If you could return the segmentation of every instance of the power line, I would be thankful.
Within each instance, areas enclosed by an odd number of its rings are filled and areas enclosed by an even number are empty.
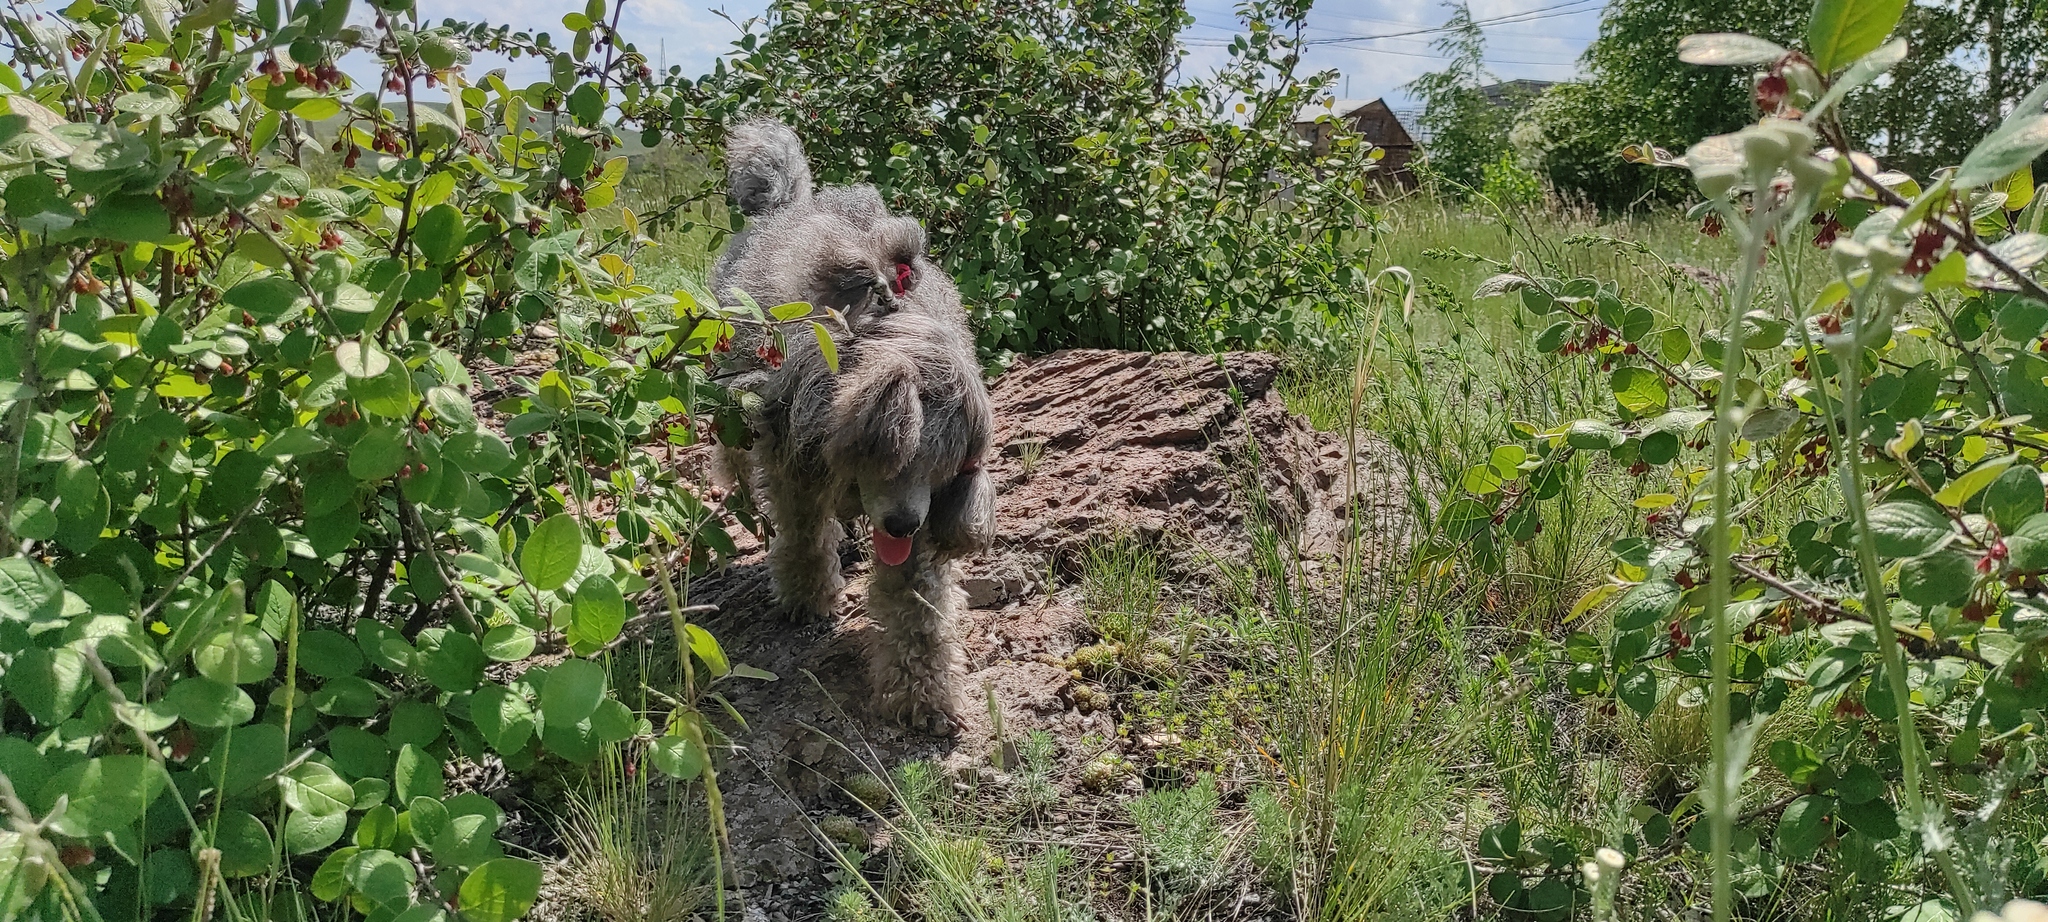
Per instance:
[[[1337,15],[1322,8],[1314,8],[1309,11],[1310,20],[1336,21],[1348,23],[1402,26],[1414,29],[1423,27],[1413,20],[1395,20],[1376,17],[1358,17]],[[1497,34],[1522,37],[1577,41],[1585,40],[1585,36],[1569,36],[1504,31]],[[1205,15],[1222,18],[1234,22],[1237,16],[1236,12],[1188,6],[1188,11],[1198,16]],[[1341,31],[1330,27],[1311,24],[1308,28],[1319,31],[1332,32]],[[1501,18],[1521,16],[1533,11],[1503,14]],[[1511,22],[1499,24],[1517,24]]]
[[[1490,25],[1517,24],[1599,11],[1604,8],[1604,0],[1568,0],[1568,2],[1488,19],[1471,21],[1473,26],[1483,28]],[[1452,31],[1451,26],[1442,26],[1381,34],[1345,36],[1304,40],[1304,45],[1337,44],[1413,36],[1437,34]]]
[[[1489,65],[1532,66],[1543,67],[1578,67],[1576,61],[1565,62],[1547,61],[1533,61],[1486,58],[1480,62]],[[1454,60],[1446,56],[1379,48],[1357,49],[1372,54],[1382,54],[1436,60]],[[1182,43],[1196,47],[1227,47],[1231,42],[1197,39],[1184,39]]]

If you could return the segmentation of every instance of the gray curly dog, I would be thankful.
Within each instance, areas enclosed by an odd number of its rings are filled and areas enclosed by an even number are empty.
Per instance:
[[[870,663],[877,709],[917,729],[945,734],[959,728],[958,682],[965,669],[955,623],[964,600],[957,584],[957,559],[987,546],[993,529],[993,490],[982,464],[994,429],[989,402],[956,286],[924,256],[925,233],[915,220],[890,214],[876,189],[866,184],[815,189],[800,139],[783,124],[759,119],[738,126],[728,138],[726,153],[731,195],[749,222],[714,268],[712,289],[723,301],[738,289],[765,307],[800,301],[837,312],[840,370],[835,374],[808,328],[785,337],[788,353],[778,368],[755,364],[732,382],[760,397],[749,413],[753,447],[721,453],[726,476],[760,496],[774,530],[769,552],[776,601],[788,618],[812,622],[831,618],[845,585],[839,555],[844,523],[864,514],[870,524],[875,561],[866,611],[883,629]],[[745,329],[736,339],[733,354],[747,360],[767,338],[766,330]]]

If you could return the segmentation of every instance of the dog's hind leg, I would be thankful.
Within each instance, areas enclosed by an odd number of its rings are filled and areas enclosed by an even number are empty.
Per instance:
[[[814,483],[802,483],[772,466],[763,471],[762,483],[775,533],[771,541],[769,555],[776,603],[790,621],[809,622],[830,619],[846,584],[837,552],[845,533],[834,515],[838,491],[820,491]]]
[[[937,559],[922,535],[912,559],[897,567],[877,565],[869,583],[868,612],[883,630],[874,650],[871,668],[876,706],[886,715],[920,731],[949,736],[959,728],[959,685],[966,668],[958,636],[957,618],[962,602],[951,561]]]

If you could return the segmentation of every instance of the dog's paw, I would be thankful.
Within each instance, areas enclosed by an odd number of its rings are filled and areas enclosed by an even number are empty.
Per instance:
[[[829,622],[833,617],[836,607],[836,600],[806,599],[782,599],[776,605],[777,612],[783,621],[798,625],[807,625]]]
[[[903,724],[913,731],[939,737],[955,737],[966,729],[965,723],[952,708],[935,703],[922,701],[911,703],[898,714]]]

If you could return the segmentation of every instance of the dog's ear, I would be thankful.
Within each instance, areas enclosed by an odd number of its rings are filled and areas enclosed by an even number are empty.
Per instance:
[[[814,194],[812,173],[799,138],[789,127],[770,119],[755,119],[734,127],[727,140],[726,157],[731,197],[742,214],[753,218],[808,199]]]
[[[909,357],[888,350],[871,350],[838,377],[830,430],[824,446],[826,459],[833,468],[860,476],[891,477],[908,464],[919,450],[923,427],[923,413],[916,366]]]

